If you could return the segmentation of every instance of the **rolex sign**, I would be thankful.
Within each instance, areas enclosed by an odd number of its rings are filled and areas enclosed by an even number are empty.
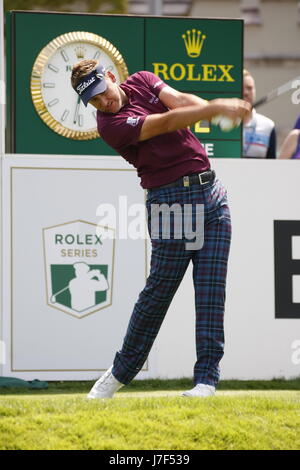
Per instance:
[[[7,21],[12,33],[7,38],[11,59],[10,69],[12,77],[7,90],[8,107],[14,119],[8,119],[8,125],[15,126],[8,134],[11,138],[10,152],[28,154],[37,153],[81,155],[116,155],[115,151],[99,137],[96,127],[96,114],[90,105],[85,109],[78,101],[78,97],[68,84],[68,77],[75,62],[84,59],[98,59],[116,75],[118,84],[136,71],[145,70],[152,72],[176,90],[193,94],[208,100],[219,98],[242,98],[243,52],[243,19],[152,17],[123,15],[81,15],[35,12],[10,12]],[[191,130],[204,146],[209,157],[240,157],[242,152],[242,137],[241,126],[226,133],[204,121],[191,125]],[[30,79],[25,85],[19,80],[19,76],[32,78],[30,90]],[[31,38],[28,31],[35,31],[35,42]]]

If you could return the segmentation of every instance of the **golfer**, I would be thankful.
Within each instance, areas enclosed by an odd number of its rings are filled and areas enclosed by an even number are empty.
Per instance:
[[[91,270],[88,264],[84,262],[77,262],[73,264],[75,272],[75,276],[69,283],[69,288],[71,299],[71,305],[74,310],[81,312],[95,305],[96,305],[96,292],[106,291],[109,287],[108,283],[104,275],[100,271],[99,269],[93,269]]]
[[[202,397],[214,395],[219,379],[219,363],[224,353],[224,332],[223,325],[226,277],[231,235],[231,222],[225,189],[212,170],[204,148],[188,127],[201,120],[210,120],[217,115],[226,116],[233,120],[249,118],[251,105],[237,98],[206,101],[194,95],[178,92],[152,73],[145,71],[135,73],[119,86],[116,82],[116,77],[95,60],[84,60],[73,66],[71,79],[72,85],[86,107],[89,102],[97,109],[97,123],[100,137],[136,168],[143,188],[147,190],[148,225],[152,247],[150,275],[135,304],[121,350],[116,353],[113,366],[95,383],[87,398],[109,398],[124,385],[128,385],[141,369],[147,358],[172,299],[179,286],[189,264],[193,262],[193,280],[195,292],[196,327],[196,362],[194,366],[194,387],[182,395],[190,397]],[[193,206],[191,223],[196,223],[197,207],[204,207],[204,244],[197,250],[185,236],[175,237],[172,229],[169,238],[164,237],[161,228],[158,237],[151,237],[152,205],[179,204],[183,214],[185,206]],[[185,321],[186,312],[182,310],[182,321]],[[184,349],[177,353],[184,354]]]

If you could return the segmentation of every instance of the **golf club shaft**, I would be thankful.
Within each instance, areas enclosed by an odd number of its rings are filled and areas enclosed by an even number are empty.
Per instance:
[[[51,298],[55,297],[66,290],[69,289],[69,286],[66,286],[66,287],[62,289],[54,294],[52,294]]]
[[[298,76],[291,80],[271,91],[263,97],[258,100],[254,103],[253,107],[256,108],[271,101],[279,96],[280,96],[293,88],[295,88],[293,85],[298,79],[300,83],[300,76]]]

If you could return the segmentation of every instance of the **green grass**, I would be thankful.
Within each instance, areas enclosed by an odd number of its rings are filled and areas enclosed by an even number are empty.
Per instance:
[[[117,394],[113,400],[86,401],[85,396],[92,382],[50,382],[48,390],[1,390],[0,403],[0,449],[62,449],[157,450],[230,449],[300,449],[300,386],[299,379],[294,381],[226,382],[221,383],[216,396],[203,399],[188,399],[180,396],[180,391],[190,387],[192,382],[185,380],[179,381],[135,381]]]
[[[300,377],[291,380],[287,380],[280,378],[269,380],[234,380],[220,381],[218,387],[218,391],[229,390],[296,390],[300,391]],[[95,381],[50,381],[48,384],[48,389],[39,390],[19,388],[12,388],[8,389],[0,387],[0,395],[15,394],[60,394],[86,393],[91,388]],[[129,385],[122,389],[122,393],[131,393],[137,391],[151,391],[164,390],[162,391],[172,390],[177,391],[192,388],[192,379],[184,378],[166,380],[160,379],[138,380],[133,380]]]

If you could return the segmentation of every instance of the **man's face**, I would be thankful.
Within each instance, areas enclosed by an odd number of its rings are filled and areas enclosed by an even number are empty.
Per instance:
[[[255,101],[256,93],[255,83],[253,77],[249,76],[251,75],[247,75],[244,77],[243,84],[243,96],[244,100],[248,102],[249,102],[252,106]]]
[[[115,78],[112,74],[110,75],[106,75],[105,78],[107,84],[107,88],[105,92],[96,95],[88,101],[93,105],[96,109],[102,112],[109,113],[116,113],[120,110],[123,105],[123,98],[120,90],[115,80]]]

